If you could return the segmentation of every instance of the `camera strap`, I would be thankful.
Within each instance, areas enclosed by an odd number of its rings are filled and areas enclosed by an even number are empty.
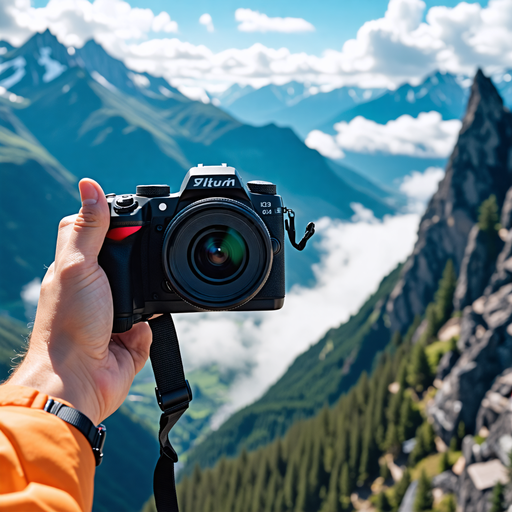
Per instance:
[[[297,244],[296,240],[295,213],[292,209],[283,207],[283,213],[288,214],[288,219],[285,219],[285,229],[288,233],[290,242],[293,247],[301,252],[305,248],[308,241],[315,233],[315,224],[312,222],[308,223],[303,237]]]
[[[169,440],[169,432],[187,409],[192,398],[192,393],[188,382],[185,378],[178,340],[174,324],[170,314],[165,314],[148,321],[153,335],[153,340],[150,351],[150,358],[154,373],[157,386],[155,389],[158,403],[163,412],[160,418],[159,440],[160,446],[160,457],[155,468],[153,484],[157,512],[179,512],[175,483],[174,465],[179,459]]]

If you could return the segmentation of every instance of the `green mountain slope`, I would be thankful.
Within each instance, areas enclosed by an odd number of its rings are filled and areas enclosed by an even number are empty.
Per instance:
[[[425,333],[418,341],[411,342],[417,326],[416,319],[404,339],[397,333],[391,342],[383,340],[379,357],[371,359],[371,347],[362,347],[363,357],[374,362],[371,374],[360,372],[349,392],[338,398],[334,407],[324,407],[312,418],[296,422],[284,436],[249,453],[245,449],[235,458],[220,460],[213,468],[207,469],[196,466],[191,474],[183,476],[178,488],[179,507],[183,512],[298,511],[340,512],[353,509],[368,510],[373,505],[379,512],[397,512],[412,478],[417,478],[424,469],[432,476],[448,469],[458,458],[463,433],[454,437],[449,452],[436,454],[435,433],[427,417],[426,406],[437,391],[431,386],[442,354],[456,348],[455,339],[433,343],[437,331],[450,317],[456,275],[450,262],[446,267],[434,301],[430,304]],[[421,505],[414,510],[433,510],[437,512],[448,510],[438,503],[436,507]],[[349,322],[338,329],[333,329],[327,336],[333,337],[349,327]],[[399,268],[384,280],[382,287],[387,288]],[[143,512],[155,512],[154,503],[149,500]],[[294,378],[281,382],[282,388],[294,386]],[[370,318],[378,314],[377,303],[368,320],[359,326],[371,324]],[[322,350],[326,360],[334,350],[325,351],[326,344]],[[297,371],[308,369],[298,364]],[[431,491],[430,483],[426,482],[426,489]]]
[[[266,179],[276,182],[287,206],[296,210],[298,224],[304,225],[309,221],[325,216],[348,219],[354,214],[350,203],[360,203],[374,212],[377,217],[394,212],[393,194],[375,186],[370,194],[364,187],[352,186],[353,180],[345,180],[343,174],[335,172],[321,155],[305,146],[290,129],[282,129],[272,125],[256,128],[243,125],[215,106],[189,100],[183,97],[154,96],[161,86],[161,79],[144,77],[152,84],[142,93],[129,78],[133,74],[120,62],[107,55],[99,45],[87,45],[72,60],[66,50],[49,32],[35,36],[22,47],[7,53],[0,79],[12,79],[15,73],[13,62],[26,62],[18,68],[25,74],[10,89],[24,99],[16,104],[16,115],[46,150],[77,177],[89,176],[99,181],[106,192],[131,192],[140,183],[167,183],[177,191],[188,168],[200,162],[207,164],[226,162],[237,167],[245,179]],[[318,254],[311,245],[303,254],[287,251],[288,284],[307,283],[313,279],[311,264],[318,261]],[[48,78],[46,68],[40,64],[39,54],[51,50],[51,58],[60,63],[60,73]],[[9,293],[1,302],[19,301],[19,288],[28,281],[14,280]],[[98,66],[101,72],[93,71],[93,64]],[[94,64],[85,62],[89,57]]]
[[[375,355],[386,346],[390,338],[389,332],[385,325],[385,313],[383,309],[386,299],[398,280],[401,267],[398,267],[382,281],[376,293],[371,296],[356,315],[336,329],[332,329],[317,343],[297,358],[284,375],[259,400],[236,413],[188,454],[184,473],[190,473],[197,462],[202,468],[211,466],[222,457],[232,457],[244,449],[251,450],[268,443],[285,433],[292,424],[301,419],[312,416],[325,405],[331,405],[356,382],[363,370],[371,371],[374,361]]]
[[[19,119],[12,108],[0,100],[0,181],[2,185],[0,207],[0,237],[2,244],[0,255],[1,282],[0,293],[0,308],[21,319],[25,312],[20,293],[22,286],[37,277],[42,278],[46,266],[53,262],[58,223],[65,214],[78,210],[78,196],[75,186],[76,178],[67,171],[39,142]],[[41,222],[41,215],[44,211],[44,222]]]

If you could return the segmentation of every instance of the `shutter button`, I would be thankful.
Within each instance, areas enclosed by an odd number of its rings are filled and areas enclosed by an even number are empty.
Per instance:
[[[116,198],[114,209],[117,213],[129,213],[136,209],[138,205],[137,201],[135,201],[133,196],[129,195],[124,195]]]
[[[134,202],[134,198],[133,197],[128,195],[124,195],[116,199],[116,205],[123,207],[131,206]]]

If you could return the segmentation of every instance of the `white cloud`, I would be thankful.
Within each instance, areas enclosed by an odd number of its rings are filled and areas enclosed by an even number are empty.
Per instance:
[[[210,98],[206,92],[202,87],[184,86],[178,86],[178,90],[184,95],[191,99],[196,101],[200,101],[206,104],[210,102]]]
[[[284,33],[307,32],[315,31],[315,27],[310,23],[302,18],[283,17],[268,17],[266,14],[246,8],[240,8],[235,11],[235,20],[239,23],[238,30],[244,32],[280,32]]]
[[[344,157],[345,155],[336,142],[334,137],[319,130],[312,130],[306,138],[305,143],[309,148],[316,150],[324,156],[336,160]]]
[[[358,205],[352,205],[355,211],[354,222],[341,222],[323,218],[317,224],[317,233],[310,243],[315,242],[322,252],[321,262],[313,267],[317,283],[311,288],[296,285],[286,297],[284,309],[278,311],[255,313],[228,313],[177,315],[176,320],[186,370],[217,364],[223,369],[237,372],[237,377],[230,390],[230,405],[215,418],[216,426],[228,414],[258,397],[281,376],[295,358],[324,335],[327,330],[347,320],[376,289],[380,280],[411,252],[415,241],[419,218],[417,214],[398,215],[381,221],[374,218],[371,212]]]
[[[404,177],[400,185],[399,190],[409,198],[408,210],[421,214],[423,213],[432,195],[437,191],[439,183],[445,175],[445,170],[437,167],[428,167],[423,173],[413,170],[411,174]]]
[[[86,0],[50,0],[45,7],[37,8],[31,7],[30,0],[6,0],[0,4],[0,32],[3,38],[16,45],[22,44],[35,30],[40,32],[48,28],[58,37],[60,41],[68,46],[81,46],[89,39],[94,38],[98,41],[113,45],[128,40],[136,40],[146,38],[150,32],[177,32],[178,26],[176,22],[171,20],[169,14],[165,12],[155,15],[151,9],[132,8],[128,3],[121,0],[96,0],[92,3]]]
[[[36,310],[40,294],[41,286],[41,282],[40,278],[34,278],[34,279],[22,287],[20,294],[25,307],[25,315],[28,321],[33,321],[35,317]]]
[[[306,144],[310,147],[317,150],[325,156],[332,158],[341,158],[342,150],[352,151],[359,153],[374,153],[378,152],[397,155],[405,155],[417,157],[442,158],[449,156],[455,144],[461,125],[459,120],[443,121],[439,112],[419,113],[417,119],[408,115],[404,115],[383,125],[359,116],[348,122],[341,122],[334,125],[337,134],[332,136],[316,130],[310,133],[306,139]]]
[[[199,19],[199,23],[205,26],[208,32],[214,32],[214,26],[211,15],[207,13],[205,13],[201,15]]]
[[[362,87],[394,87],[406,81],[416,83],[427,74],[437,69],[458,74],[473,74],[478,65],[489,73],[512,66],[512,2],[508,0],[489,0],[487,7],[462,2],[453,8],[433,7],[429,9],[423,22],[426,6],[422,0],[390,0],[387,11],[382,18],[366,22],[360,27],[355,38],[345,42],[342,48],[327,49],[319,56],[304,52],[292,53],[287,48],[271,49],[259,43],[244,49],[229,49],[216,53],[202,45],[196,45],[173,38],[153,39],[152,31],[177,32],[178,26],[165,11],[157,15],[149,9],[133,8],[123,0],[51,0],[46,7],[32,8],[29,0],[3,0],[0,4],[0,31],[2,38],[19,45],[35,31],[41,31],[48,27],[67,45],[79,47],[92,36],[113,55],[122,59],[137,72],[145,71],[168,79],[175,85],[207,87],[221,83],[240,83],[256,86],[298,80],[320,86],[358,85]],[[241,28],[255,30],[291,30],[301,25],[296,18],[272,18],[248,9],[237,10]]]

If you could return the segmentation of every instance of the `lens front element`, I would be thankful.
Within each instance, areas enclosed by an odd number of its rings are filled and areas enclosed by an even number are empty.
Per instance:
[[[225,198],[210,198],[193,203],[178,214],[168,227],[165,234],[163,252],[163,262],[167,277],[172,287],[181,298],[199,309],[208,310],[224,310],[237,308],[249,301],[260,291],[267,279],[271,269],[273,258],[272,247],[269,232],[261,219],[252,209],[237,201]]]
[[[196,274],[207,282],[218,283],[224,282],[233,279],[243,271],[244,265],[247,261],[247,247],[241,235],[235,230],[227,226],[218,226],[213,228],[207,229],[205,233],[200,233],[192,247],[191,254],[191,261]]]

